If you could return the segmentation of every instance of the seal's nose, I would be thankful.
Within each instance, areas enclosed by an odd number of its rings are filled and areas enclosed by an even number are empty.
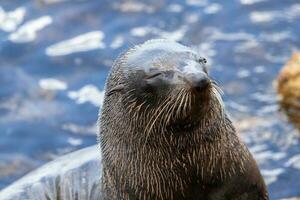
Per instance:
[[[191,86],[195,91],[200,92],[204,91],[209,85],[210,84],[210,80],[208,76],[204,73],[200,73],[194,74],[194,73],[192,74],[188,74],[187,76],[187,80]]]

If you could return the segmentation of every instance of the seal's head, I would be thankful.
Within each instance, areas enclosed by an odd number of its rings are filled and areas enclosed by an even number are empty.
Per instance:
[[[147,122],[146,129],[151,130],[159,124],[162,128],[171,129],[176,132],[183,131],[187,131],[194,128],[195,124],[199,124],[205,113],[209,112],[211,101],[221,104],[221,100],[216,83],[209,76],[205,65],[206,59],[200,56],[192,49],[178,43],[159,39],[155,40],[151,40],[133,48],[128,51],[117,60],[118,69],[120,78],[116,83],[108,87],[108,96],[121,92],[122,103],[129,114],[131,114],[130,118],[137,123],[143,121]]]

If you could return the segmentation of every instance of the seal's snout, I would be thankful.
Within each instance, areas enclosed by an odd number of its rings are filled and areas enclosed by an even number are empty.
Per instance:
[[[188,74],[186,77],[186,79],[190,85],[192,89],[196,91],[197,92],[202,92],[206,90],[210,84],[210,80],[208,76],[204,73],[196,73],[198,74],[193,73],[192,74]]]
[[[211,83],[210,79],[207,75],[207,74],[203,72],[185,73],[173,71],[172,70],[170,71],[165,71],[163,72],[159,71],[152,73],[147,74],[144,79],[146,83],[147,86],[150,86],[156,88],[164,86],[177,86],[175,85],[182,87],[182,86],[190,88],[192,91],[201,93],[206,91],[206,90],[209,86]]]

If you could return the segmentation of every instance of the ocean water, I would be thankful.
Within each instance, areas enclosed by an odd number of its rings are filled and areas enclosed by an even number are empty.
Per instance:
[[[151,38],[167,38],[191,46],[208,60],[211,75],[217,79],[225,93],[223,97],[226,107],[242,138],[249,147],[259,165],[268,185],[272,199],[281,199],[295,197],[300,197],[300,135],[280,111],[274,83],[278,72],[294,51],[300,50],[300,2],[296,0],[245,0],[223,1],[195,0],[176,1],[158,0],[131,1],[125,0],[0,0],[0,190],[25,174],[58,156],[96,143],[96,121],[102,98],[105,79],[114,59],[127,48]]]

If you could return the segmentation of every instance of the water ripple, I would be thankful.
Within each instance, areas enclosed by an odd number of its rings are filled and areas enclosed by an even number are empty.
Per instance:
[[[101,31],[95,31],[87,33],[86,33],[64,41],[58,43],[50,46],[46,49],[46,54],[49,56],[62,56],[78,52],[82,52],[87,51],[98,49],[102,49],[106,47],[105,43],[102,41],[104,38],[104,33]]]

